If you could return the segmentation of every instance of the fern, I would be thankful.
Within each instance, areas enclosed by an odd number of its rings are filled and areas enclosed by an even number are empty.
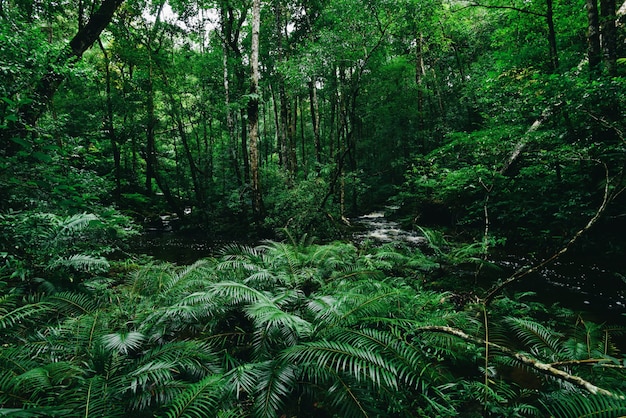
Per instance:
[[[520,318],[510,317],[505,319],[506,323],[510,326],[522,343],[530,347],[533,353],[551,357],[552,358],[557,358],[560,351],[562,351],[562,340],[563,335],[555,332],[534,321]]]
[[[223,376],[219,375],[210,375],[196,383],[190,385],[182,392],[173,399],[165,415],[169,418],[204,418],[210,416],[217,416],[220,409],[225,387]]]
[[[73,316],[94,313],[99,307],[98,301],[91,296],[87,294],[71,292],[61,292],[50,296],[45,300],[60,312],[69,316]]]
[[[32,304],[28,304],[5,312],[0,315],[0,330],[7,330],[12,328],[17,325],[22,326],[26,322],[40,318],[49,313],[53,308],[51,304],[44,302],[39,302]]]
[[[546,411],[552,416],[559,418],[616,418],[626,416],[626,401],[624,396],[617,396],[613,397],[609,396],[585,394],[567,391],[554,393],[541,402]]]
[[[116,351],[121,354],[127,355],[131,352],[137,351],[141,346],[145,339],[145,337],[142,333],[134,331],[129,332],[123,332],[104,335],[102,338],[104,344],[107,349]]]
[[[69,267],[81,272],[98,273],[102,273],[108,271],[110,267],[110,265],[106,258],[102,257],[91,256],[86,254],[76,254],[71,256],[58,258],[48,264],[48,269],[55,269],[59,267]]]
[[[294,388],[296,375],[294,366],[288,363],[273,361],[267,361],[254,365],[259,369],[257,382],[254,395],[255,401],[254,405],[255,415],[260,418],[271,418],[282,415],[278,412],[280,412],[286,400],[291,394]]]

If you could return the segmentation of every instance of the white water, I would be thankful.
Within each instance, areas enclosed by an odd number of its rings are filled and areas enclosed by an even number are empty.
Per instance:
[[[398,223],[387,219],[383,211],[377,211],[359,217],[353,220],[354,223],[363,227],[363,231],[358,232],[354,234],[354,238],[357,242],[372,241],[380,243],[387,243],[400,242],[417,246],[426,244],[426,238],[414,232],[401,229]]]

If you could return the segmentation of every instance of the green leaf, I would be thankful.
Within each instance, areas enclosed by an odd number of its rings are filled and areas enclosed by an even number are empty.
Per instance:
[[[37,151],[36,151],[32,153],[32,157],[38,160],[39,161],[47,163],[48,162],[52,161],[52,157],[50,155]]]

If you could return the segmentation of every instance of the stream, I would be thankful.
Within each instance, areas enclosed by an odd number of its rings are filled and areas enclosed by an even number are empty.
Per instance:
[[[607,257],[592,257],[588,260],[570,257],[566,255],[539,271],[513,284],[507,290],[519,292],[535,292],[534,299],[550,306],[555,303],[578,312],[584,312],[596,322],[626,323],[626,266],[623,260],[607,259]],[[173,231],[165,219],[164,228],[152,228],[145,231],[140,240],[136,242],[134,251],[152,256],[156,259],[181,264],[189,264],[203,257],[215,255],[216,251],[228,243],[241,242],[240,240],[217,240],[196,231]],[[396,242],[403,242],[410,246],[417,247],[427,245],[426,238],[414,231],[403,230],[398,223],[386,218],[383,211],[377,211],[350,220],[357,230],[350,239],[357,244],[367,241],[380,244]],[[501,268],[500,278],[504,279],[517,270],[538,263],[522,255],[500,255],[493,262]],[[244,243],[254,245],[253,241]]]

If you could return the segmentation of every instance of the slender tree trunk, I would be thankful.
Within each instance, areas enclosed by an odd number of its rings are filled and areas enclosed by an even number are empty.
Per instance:
[[[553,71],[556,72],[558,71],[559,67],[558,53],[556,39],[556,35],[553,18],[553,0],[546,0],[546,20],[548,28],[548,37],[549,45],[550,59]]]
[[[252,198],[252,206],[254,217],[258,224],[262,217],[262,200],[259,170],[258,133],[259,105],[259,54],[260,10],[260,0],[253,0],[252,7],[252,23],[251,54],[250,58],[251,72],[250,99],[248,103],[249,143],[250,151],[250,159]]]
[[[597,4],[596,0],[586,0],[586,4],[588,23],[588,31],[587,35],[588,47],[588,59],[590,75],[594,79],[599,73],[599,66],[601,62],[602,56],[598,10]]]
[[[110,63],[109,57],[100,39],[98,39],[98,43],[104,57],[105,71],[106,113],[106,127],[112,149],[114,162],[114,167],[115,187],[114,196],[115,200],[119,202],[121,197],[121,156],[120,149],[113,122],[114,114],[111,93],[111,86]]]
[[[305,138],[304,110],[303,107],[304,106],[303,99],[299,99],[299,106],[300,128],[301,152],[301,166],[304,173],[306,176],[306,166],[307,162]]]
[[[610,77],[615,77],[617,74],[617,41],[616,18],[616,0],[600,0],[600,12],[601,18],[600,25],[603,59],[607,73]]]
[[[146,192],[148,196],[152,196],[153,192],[152,181],[155,176],[156,156],[155,129],[157,122],[155,114],[154,96],[152,74],[152,61],[150,57],[148,80],[146,86],[146,107],[147,113],[146,136],[146,144],[145,159],[146,163],[145,186]]]
[[[310,111],[314,137],[315,157],[318,166],[322,164],[321,156],[322,152],[321,148],[320,131],[320,125],[319,106],[317,94],[317,88],[315,84],[315,80],[311,80],[309,84]]]
[[[229,51],[229,41],[232,30],[232,22],[227,17],[227,12],[224,7],[221,10],[221,17],[223,48],[222,63],[223,61],[223,76],[224,100],[228,138],[229,158],[234,171],[237,184],[240,188],[242,184],[242,180],[238,162],[237,160],[235,148],[231,145],[234,141],[235,136],[234,121],[231,109],[229,75],[229,65],[228,61]]]

